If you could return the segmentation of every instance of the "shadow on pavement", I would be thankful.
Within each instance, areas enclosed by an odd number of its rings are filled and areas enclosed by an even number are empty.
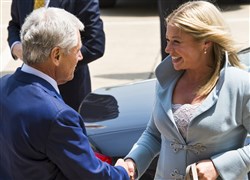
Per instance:
[[[120,73],[110,74],[96,75],[93,77],[102,78],[110,79],[127,80],[135,80],[140,79],[138,80],[143,79],[149,79],[154,77],[154,74],[151,72],[143,72],[139,73]]]

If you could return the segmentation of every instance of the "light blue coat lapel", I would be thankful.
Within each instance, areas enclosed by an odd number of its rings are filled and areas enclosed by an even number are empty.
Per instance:
[[[224,66],[220,72],[219,78],[217,83],[215,87],[207,97],[197,109],[196,113],[193,115],[193,119],[194,119],[202,113],[208,110],[209,109],[217,102],[219,95],[220,92],[225,80],[225,76],[227,69],[228,65],[230,64],[228,58],[228,54],[229,53],[225,52],[225,61]],[[191,126],[192,124],[192,120],[190,124]]]
[[[172,60],[170,56],[169,56],[163,60],[161,64],[157,67],[156,71],[155,71],[158,82],[159,83],[156,90],[158,92],[155,94],[159,95],[157,97],[160,104],[165,112],[168,119],[172,122],[175,127],[176,133],[181,140],[184,141],[184,140],[180,134],[176,124],[173,117],[172,106],[172,96],[175,85],[180,76],[182,75],[183,71],[178,71],[174,70],[172,63]]]

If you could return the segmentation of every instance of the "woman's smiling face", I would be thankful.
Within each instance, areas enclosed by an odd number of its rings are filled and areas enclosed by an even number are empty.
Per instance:
[[[200,68],[204,67],[204,61],[202,61],[204,57],[204,42],[200,42],[194,39],[192,36],[185,32],[181,30],[177,27],[171,24],[170,23],[167,27],[166,37],[167,41],[167,46],[165,50],[168,54],[169,53],[172,58],[172,62],[175,69],[178,70],[183,70]]]

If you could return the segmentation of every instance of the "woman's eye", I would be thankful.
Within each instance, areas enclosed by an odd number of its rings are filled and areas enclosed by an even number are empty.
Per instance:
[[[168,39],[166,39],[167,43],[178,44],[182,43],[178,40],[171,40],[171,41]]]
[[[176,40],[174,40],[173,43],[176,44],[180,44],[180,41]]]

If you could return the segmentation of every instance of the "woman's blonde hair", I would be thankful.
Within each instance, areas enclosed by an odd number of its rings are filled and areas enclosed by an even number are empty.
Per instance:
[[[214,71],[209,80],[198,90],[198,95],[207,95],[212,89],[215,85],[219,77],[220,70],[222,69],[225,62],[225,51],[227,51],[229,55],[229,61],[232,66],[243,68],[238,58],[237,53],[239,49],[234,42],[227,24],[226,24],[224,19],[223,19],[221,11],[215,6],[212,3],[204,1],[190,1],[183,4],[169,15],[166,20],[167,24],[171,24],[179,28],[183,31],[193,36],[198,41],[204,40],[208,41],[213,42],[214,67],[213,66]]]

